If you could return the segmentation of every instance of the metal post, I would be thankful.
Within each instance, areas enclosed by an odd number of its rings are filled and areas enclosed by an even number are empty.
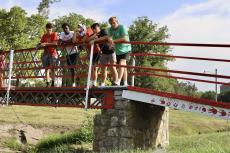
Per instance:
[[[135,78],[134,74],[131,78],[131,85],[134,86],[135,84]],[[132,61],[132,66],[135,66],[135,56],[133,56]],[[136,69],[133,69],[133,73],[134,71]]]
[[[10,50],[10,56],[9,69],[8,84],[7,93],[6,97],[7,95],[6,99],[7,98],[6,100],[7,104],[8,107],[9,103],[10,94],[11,84],[11,80],[12,76],[13,62],[14,54],[14,50]]]
[[[218,99],[217,86],[217,69],[215,69],[215,75],[216,75],[215,80],[216,84],[215,82],[215,98],[216,102]]]
[[[87,84],[86,91],[85,104],[85,108],[87,111],[88,106],[88,102],[89,92],[90,86],[91,76],[92,70],[92,66],[93,54],[94,44],[95,43],[91,44],[90,57],[89,66],[88,73]]]

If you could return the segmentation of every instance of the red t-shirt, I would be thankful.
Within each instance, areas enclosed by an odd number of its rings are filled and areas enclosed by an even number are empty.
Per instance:
[[[87,41],[87,39],[91,38],[89,37],[93,35],[93,32],[91,28],[89,28],[86,30],[86,43],[90,43]],[[94,48],[93,54],[95,54],[99,52],[100,52],[100,48],[98,44],[96,44],[95,43]],[[78,44],[79,43],[83,43],[83,37],[85,36],[78,36],[77,39]],[[89,52],[91,50],[91,46],[92,45],[88,44],[86,46],[87,51]]]
[[[0,53],[0,70],[4,70],[5,66],[5,55]]]
[[[40,41],[42,43],[52,43],[58,41],[58,36],[56,32],[52,32],[50,35],[46,33],[46,34],[43,35]],[[47,47],[46,51],[45,49],[45,54],[47,50],[52,57],[57,57],[57,52],[55,48],[51,47]]]

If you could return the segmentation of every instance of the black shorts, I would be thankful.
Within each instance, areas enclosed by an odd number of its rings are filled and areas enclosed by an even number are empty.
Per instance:
[[[93,54],[93,60],[92,64],[94,65],[98,64],[100,59],[101,55],[100,53],[95,53],[97,54]]]
[[[129,60],[129,55],[130,53],[129,52],[121,55],[116,55],[117,59],[117,64],[120,64],[121,59],[123,59],[127,61]]]
[[[69,66],[74,65],[76,65],[77,59],[77,53],[73,53],[75,54],[66,55],[67,63]]]

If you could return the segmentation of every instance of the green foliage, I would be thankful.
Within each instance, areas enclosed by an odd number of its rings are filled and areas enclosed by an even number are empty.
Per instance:
[[[177,87],[176,89],[176,93],[188,96],[200,97],[198,95],[198,90],[196,86],[194,86],[196,85],[188,81],[186,82],[179,82]]]
[[[215,100],[216,95],[215,91],[207,91],[203,93],[200,98],[212,100]]]
[[[168,30],[166,26],[161,27],[160,28],[158,24],[154,24],[148,17],[144,16],[145,17],[138,17],[129,28],[129,32],[130,40],[133,41],[153,42],[165,42],[165,40],[169,37]],[[169,52],[169,47],[165,46],[153,45],[134,45],[136,46],[132,46],[132,52],[137,53],[158,53],[165,54]],[[164,63],[168,60],[167,59],[162,57],[155,57],[151,56],[153,57],[138,57],[136,61],[137,61],[137,65],[142,65],[143,67],[146,63],[151,65],[152,66],[156,65],[154,64]]]
[[[145,17],[138,17],[129,28],[129,32],[130,40],[133,41],[154,42],[165,42],[168,37],[169,37],[168,30],[166,26],[161,27],[160,28],[158,24],[154,24],[149,18],[144,16]],[[135,82],[137,83],[134,85],[146,88],[154,89],[171,92],[174,92],[177,84],[177,81],[174,79],[161,78],[157,77],[147,76],[139,76],[141,77],[136,77]],[[142,56],[140,57],[136,57],[136,66],[152,67],[156,68],[167,69],[165,65],[169,60],[168,58],[151,56]],[[137,53],[156,53],[165,54],[169,53],[170,49],[170,48],[166,46],[152,45],[133,45],[132,48],[132,52]],[[135,70],[135,72],[144,72],[146,71],[140,70]]]
[[[55,31],[60,32],[62,32],[63,31],[61,26],[62,26],[63,23],[68,23],[70,26],[70,30],[74,31],[75,30],[76,30],[78,24],[82,23],[86,25],[86,27],[91,27],[92,24],[96,22],[97,21],[93,21],[95,20],[89,18],[85,18],[83,15],[75,13],[71,13],[68,15],[66,15],[53,20],[53,21],[55,24]],[[101,28],[108,28],[108,24],[106,22],[102,22],[101,24],[100,22]]]
[[[69,145],[59,145],[61,146],[56,146],[52,148],[48,148],[44,150],[38,150],[34,149],[29,151],[31,153],[75,153],[75,148],[74,148]]]
[[[225,132],[221,133],[216,133],[197,135],[191,135],[180,137],[171,137],[170,141],[170,145],[167,149],[167,152],[170,153],[229,153],[230,151],[230,136],[229,138],[230,134],[229,132]]]
[[[227,92],[220,93],[218,96],[218,101],[229,102],[230,102],[230,91],[225,91]]]
[[[61,26],[62,26],[63,23],[68,23],[70,26],[70,30],[74,31],[75,30],[76,30],[78,24],[82,23],[86,25],[88,27],[90,27],[95,21],[92,19],[86,18],[83,16],[79,14],[73,13],[68,14],[70,15],[66,15],[53,20],[53,21],[55,24],[55,29],[58,33],[59,32],[63,31]]]
[[[39,143],[37,145],[34,149],[37,152],[41,152],[46,151],[49,149],[54,148],[58,146],[61,146],[66,144],[70,145],[71,144],[73,144],[89,143],[89,142],[91,143],[93,139],[93,132],[92,128],[93,126],[92,121],[92,117],[91,120],[88,116],[88,118],[83,124],[81,128],[73,132],[71,132],[64,134],[58,134],[52,135],[44,139]]]
[[[0,43],[1,48],[5,50],[9,50],[10,48],[17,49],[33,47],[38,43],[39,39],[43,32],[43,28],[46,22],[46,19],[39,15],[32,15],[29,17],[26,16],[26,11],[21,8],[16,6],[11,8],[9,12],[3,9],[0,10],[0,26],[1,24],[0,34],[1,38]]]
[[[22,150],[22,146],[18,143],[16,138],[12,137],[13,138],[9,138],[5,143],[5,145],[9,148],[13,150],[19,150],[17,151]]]

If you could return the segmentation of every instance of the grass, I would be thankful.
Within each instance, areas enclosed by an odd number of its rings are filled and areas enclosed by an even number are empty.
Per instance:
[[[14,150],[22,150],[22,146],[18,143],[16,138],[14,137],[12,137],[10,138],[5,141],[5,145],[6,147],[11,149]]]
[[[21,106],[11,106],[9,107],[0,107],[0,117],[1,115],[0,122],[3,123],[13,123],[15,124],[20,123],[12,109],[14,109],[17,114],[21,120],[27,124],[33,125],[35,127],[41,127],[62,128],[68,128],[75,129],[79,128],[82,123],[87,117],[88,116],[93,117],[97,112],[98,114],[99,110],[91,110],[85,111],[84,109],[70,108],[63,108],[45,107],[41,107]]]
[[[212,133],[217,132],[230,131],[230,122],[229,122],[225,120],[214,118],[193,113],[180,111],[178,110],[170,110],[169,124],[170,136],[179,136],[190,135],[199,134]]]
[[[90,119],[96,114],[100,112],[99,110],[94,110],[84,111],[83,109],[69,108],[36,107],[24,106],[14,106],[12,107],[0,107],[0,123],[10,123],[16,124],[21,122],[16,117],[12,109],[13,108],[17,113],[21,120],[22,120],[27,124],[37,127],[47,127],[53,129],[64,129],[64,131],[70,131],[63,134],[55,133],[57,134],[52,134],[40,141],[32,151],[35,152],[50,152],[54,153],[69,152],[92,152],[92,132],[92,121],[87,120]],[[230,153],[230,123],[224,120],[204,116],[192,113],[190,113],[174,110],[170,110],[169,128],[170,130],[170,144],[166,151],[170,153],[217,153]],[[9,138],[3,146],[16,150],[20,150],[21,146],[18,145],[14,138]],[[147,153],[151,151],[135,150],[133,151],[125,151],[121,153],[133,152],[134,153]],[[85,124],[84,121],[88,121]]]
[[[65,149],[66,145],[73,144],[92,143],[93,139],[93,128],[92,119],[88,118],[83,124],[81,128],[71,132],[68,132],[64,134],[53,134],[46,138],[41,140],[35,147],[36,152],[42,152],[48,150],[57,148],[57,146],[63,146]]]
[[[174,136],[170,138],[170,145],[167,149],[168,153],[230,153],[230,132],[223,132],[221,133],[213,133],[197,135],[185,136]]]

